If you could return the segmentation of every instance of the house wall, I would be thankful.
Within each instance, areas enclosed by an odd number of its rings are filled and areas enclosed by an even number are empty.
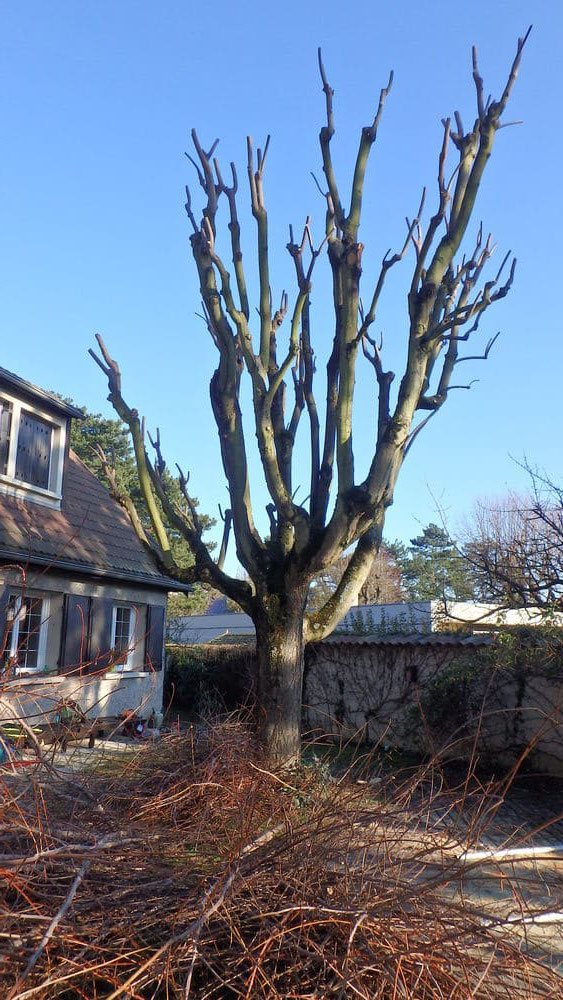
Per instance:
[[[19,678],[5,684],[0,691],[0,721],[26,719],[29,724],[39,725],[51,722],[61,698],[70,698],[79,704],[83,711],[92,719],[108,716],[116,716],[126,711],[133,711],[147,719],[153,709],[157,713],[162,707],[163,671],[138,673],[110,674],[77,678],[60,676],[50,677]]]
[[[49,605],[45,660],[46,670],[38,674],[22,676],[0,682],[0,717],[39,717],[41,713],[50,712],[62,697],[69,697],[78,702],[90,716],[117,715],[122,711],[134,709],[148,716],[152,709],[159,712],[162,707],[163,670],[154,670],[145,661],[145,645],[148,607],[166,608],[166,593],[159,589],[85,578],[80,581],[68,574],[28,571],[24,588],[27,592],[49,597]],[[115,670],[82,676],[59,674],[65,594],[131,605],[138,610],[135,620],[134,642],[129,670],[123,671]],[[0,571],[0,594],[7,588],[22,588],[22,576],[19,570],[5,568]],[[108,651],[96,647],[96,624],[94,620],[90,656]]]

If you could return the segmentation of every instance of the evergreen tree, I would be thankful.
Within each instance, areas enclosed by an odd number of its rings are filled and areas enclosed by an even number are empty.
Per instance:
[[[85,419],[72,421],[70,444],[72,449],[96,477],[109,487],[96,450],[100,446],[114,465],[118,487],[132,497],[146,527],[150,531],[150,519],[141,494],[136,467],[128,430],[121,420],[104,418],[101,413],[91,413],[85,407],[81,407]],[[170,597],[168,611],[169,615],[200,613],[206,609],[210,599],[208,588],[196,583],[188,594],[178,593]],[[179,532],[170,531],[172,550],[178,565],[187,568],[193,564],[194,558],[186,541]],[[184,502],[178,478],[165,471],[168,492],[174,503],[182,510]],[[200,519],[205,531],[214,525],[214,519],[200,513]],[[72,399],[66,399],[69,404],[76,405]]]
[[[470,600],[474,598],[475,585],[470,567],[459,553],[456,546],[445,530],[431,522],[418,537],[411,539],[410,547],[398,542],[390,546],[401,572],[404,590],[410,600],[434,600],[439,599]]]

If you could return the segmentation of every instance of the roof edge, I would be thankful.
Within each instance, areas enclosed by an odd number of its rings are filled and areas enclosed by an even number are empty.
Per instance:
[[[63,413],[68,416],[78,419],[84,419],[84,414],[81,409],[60,399],[53,393],[47,391],[11,372],[4,368],[0,367],[0,384],[4,384],[37,400],[47,404],[58,411]]]
[[[116,570],[111,570],[96,564],[89,565],[62,558],[52,558],[48,556],[34,555],[0,548],[0,561],[13,563],[17,562],[32,566],[40,566],[49,569],[56,573],[67,572],[73,572],[88,577],[149,585],[157,589],[187,593],[191,592],[192,586],[162,575],[152,576],[148,574]]]

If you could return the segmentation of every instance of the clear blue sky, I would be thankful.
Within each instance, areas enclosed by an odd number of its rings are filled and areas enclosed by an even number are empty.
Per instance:
[[[183,186],[188,179],[199,196],[185,152],[193,125],[206,145],[219,135],[222,163],[236,158],[244,181],[245,134],[273,136],[265,183],[271,221],[272,277],[276,297],[292,276],[285,248],[288,221],[297,227],[310,212],[317,233],[323,231],[323,205],[309,174],[319,170],[318,130],[325,114],[315,59],[320,43],[336,97],[335,157],[343,189],[348,183],[360,127],[369,121],[391,66],[396,77],[370,163],[363,228],[365,298],[383,253],[403,240],[405,214],[413,215],[424,183],[433,197],[442,117],[459,109],[467,122],[475,115],[470,46],[477,43],[486,90],[499,95],[519,36],[534,21],[508,116],[525,122],[500,133],[481,193],[473,233],[480,218],[499,242],[499,255],[512,248],[519,258],[512,295],[487,314],[474,345],[481,348],[498,329],[503,332],[487,364],[463,365],[462,377],[481,379],[470,392],[457,391],[421,436],[407,459],[388,520],[387,536],[408,538],[436,514],[432,495],[442,502],[453,525],[477,496],[497,494],[524,481],[510,457],[527,456],[560,477],[562,344],[561,71],[562,8],[551,0],[471,3],[422,2],[284,3],[115,0],[4,1],[2,8],[0,314],[2,330],[2,365],[43,386],[69,395],[92,410],[109,410],[103,376],[86,355],[95,331],[101,331],[124,371],[124,395],[146,415],[149,427],[160,425],[166,456],[191,470],[193,488],[210,514],[226,497],[207,389],[215,358],[207,333],[195,315],[199,302],[183,208]],[[377,324],[398,374],[405,350],[408,260],[392,274]],[[372,371],[366,366],[359,375],[356,439],[360,471],[370,454],[375,407]],[[314,290],[319,398],[331,330],[321,274]],[[245,216],[248,261],[253,243],[252,219]]]

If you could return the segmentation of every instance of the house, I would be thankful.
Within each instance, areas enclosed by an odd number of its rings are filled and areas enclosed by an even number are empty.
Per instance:
[[[90,715],[115,715],[134,708],[144,715],[161,709],[166,592],[178,585],[162,575],[137,537],[124,510],[69,447],[71,420],[84,417],[79,409],[0,368],[0,651],[1,655],[0,716],[38,717],[53,708],[63,698],[72,698]]]

